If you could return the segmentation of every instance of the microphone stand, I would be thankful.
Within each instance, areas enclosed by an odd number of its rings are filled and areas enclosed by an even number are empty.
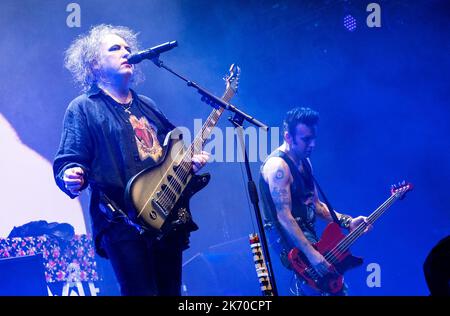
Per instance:
[[[268,249],[266,236],[265,235],[264,226],[259,205],[259,199],[257,189],[254,181],[252,175],[249,162],[248,156],[246,151],[244,138],[243,133],[243,125],[244,117],[239,114],[235,112],[234,116],[233,118],[229,117],[229,121],[235,126],[241,146],[244,157],[244,161],[247,177],[248,178],[247,187],[249,194],[251,202],[253,206],[260,235],[260,241],[266,262],[269,278],[272,288],[273,295],[278,296],[277,288],[273,272],[270,255]]]
[[[201,100],[206,103],[216,108],[219,106],[224,108],[234,113],[234,117],[228,120],[235,126],[241,146],[244,157],[246,171],[248,179],[248,190],[251,201],[253,205],[259,231],[260,235],[260,243],[261,243],[264,256],[267,262],[267,268],[270,282],[272,286],[272,291],[274,296],[278,296],[278,294],[267,243],[263,222],[259,205],[259,200],[256,186],[253,180],[247,154],[242,130],[244,120],[258,127],[268,131],[269,127],[251,116],[240,110],[235,106],[214,95],[194,82],[189,80],[166,66],[159,58],[159,54],[150,59],[157,66],[165,69],[187,83],[188,86],[196,89],[202,96]]]
[[[158,67],[165,69],[179,78],[186,82],[188,86],[195,88],[202,96],[202,101],[213,106],[215,105],[220,106],[237,114],[241,116],[250,123],[254,124],[258,127],[263,128],[266,132],[270,128],[266,125],[242,111],[233,105],[229,103],[224,101],[220,98],[214,95],[194,82],[189,80],[181,75],[177,73],[168,67],[159,59],[159,54],[157,56],[151,59]]]

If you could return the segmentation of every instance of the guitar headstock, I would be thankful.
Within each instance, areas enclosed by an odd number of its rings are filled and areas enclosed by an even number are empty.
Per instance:
[[[225,80],[226,84],[226,94],[228,93],[232,93],[233,95],[237,93],[239,81],[240,73],[240,67],[235,64],[230,65],[229,73],[223,79]]]
[[[396,185],[391,185],[391,193],[392,195],[396,195],[401,199],[403,199],[407,192],[411,191],[413,189],[413,185],[404,181],[400,183],[399,183]]]

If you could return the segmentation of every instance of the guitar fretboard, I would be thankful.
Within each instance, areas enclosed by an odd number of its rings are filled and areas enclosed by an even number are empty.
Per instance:
[[[216,125],[220,117],[224,111],[224,108],[220,107],[212,110],[206,121],[203,125],[201,130],[196,136],[194,140],[186,152],[182,159],[182,163],[180,164],[180,168],[182,168],[184,174],[188,175],[193,165],[190,162],[193,155],[201,152],[203,148],[205,142],[210,135],[213,129]],[[227,103],[233,97],[235,93],[233,89],[227,88],[224,94],[221,99]]]
[[[334,263],[336,261],[340,254],[345,253],[353,244],[364,232],[368,226],[374,223],[393,203],[401,197],[401,193],[397,192],[389,197],[386,201],[375,210],[372,214],[368,216],[367,221],[362,223],[344,238],[327,254],[326,258],[330,263]]]

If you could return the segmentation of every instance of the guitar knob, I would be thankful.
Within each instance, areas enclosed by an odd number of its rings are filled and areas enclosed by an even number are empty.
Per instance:
[[[157,215],[155,211],[151,211],[150,210],[149,215],[152,220],[156,220],[157,216]]]

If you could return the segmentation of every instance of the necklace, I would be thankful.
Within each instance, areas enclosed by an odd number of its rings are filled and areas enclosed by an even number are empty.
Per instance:
[[[129,96],[131,96],[131,100],[127,103],[122,103],[115,97],[105,89],[103,89],[104,93],[113,99],[116,103],[120,104],[123,110],[129,115],[131,115],[131,113],[130,109],[132,105],[134,99],[132,94]]]
[[[127,114],[131,115],[131,113],[130,109],[132,105],[133,101],[133,97],[132,97],[129,103],[125,104],[121,104],[122,106],[122,107]]]

